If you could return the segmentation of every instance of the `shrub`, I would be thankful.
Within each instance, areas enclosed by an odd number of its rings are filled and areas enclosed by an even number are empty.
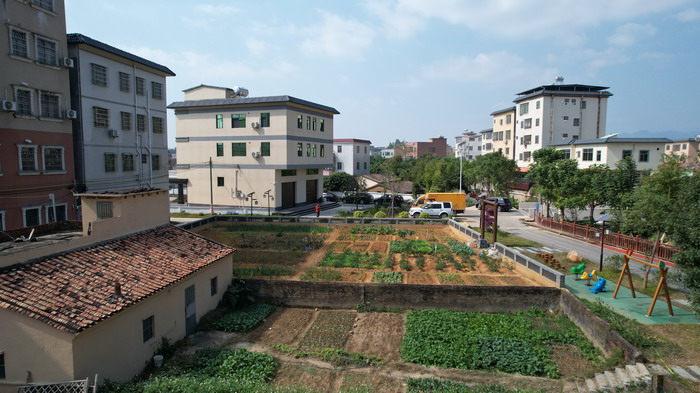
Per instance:
[[[379,272],[374,272],[372,278],[372,282],[381,283],[386,283],[399,284],[403,282],[403,275],[401,272],[385,271],[377,271]]]
[[[409,213],[407,211],[403,211],[399,213],[398,218],[409,218]]]
[[[427,212],[424,211],[419,214],[419,218],[423,219],[427,219],[431,217],[430,216],[428,212]]]
[[[385,218],[388,216],[383,211],[379,211],[374,214],[374,218]]]
[[[357,218],[361,218],[365,217],[365,215],[363,211],[358,210],[353,213],[353,217]]]

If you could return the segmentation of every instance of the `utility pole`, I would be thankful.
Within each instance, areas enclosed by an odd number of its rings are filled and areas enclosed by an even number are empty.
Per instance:
[[[210,214],[214,215],[213,195],[213,169],[212,160],[211,156],[209,160],[210,180]]]

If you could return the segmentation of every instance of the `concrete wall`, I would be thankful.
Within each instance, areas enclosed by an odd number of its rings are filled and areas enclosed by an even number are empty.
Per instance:
[[[169,207],[167,190],[157,190],[148,192],[128,194],[104,195],[99,194],[92,196],[84,193],[82,197],[83,205],[83,236],[92,236],[97,239],[107,239],[155,227],[169,223]],[[101,219],[97,217],[97,203],[103,201],[112,202],[113,218]]]

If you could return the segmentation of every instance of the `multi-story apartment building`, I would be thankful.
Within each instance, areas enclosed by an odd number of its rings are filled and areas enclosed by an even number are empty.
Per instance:
[[[513,160],[515,157],[515,113],[516,111],[514,106],[507,108],[492,112],[491,115],[493,118],[493,134],[492,139],[493,147],[493,151],[499,151],[506,157]]]
[[[468,131],[466,131],[460,136],[455,137],[455,147],[454,151],[455,157],[459,158],[461,155],[462,159],[471,161],[481,154],[482,147],[481,142],[482,134]]]
[[[447,141],[445,137],[441,136],[437,138],[429,138],[429,142],[406,142],[404,146],[405,150],[405,158],[418,158],[425,154],[433,154],[439,157],[447,157]]]
[[[541,148],[575,139],[594,139],[604,136],[606,128],[607,100],[612,94],[607,91],[608,87],[573,84],[554,84],[537,87],[518,93],[515,100],[516,106],[516,125],[515,132],[518,137],[515,148],[515,155],[519,167],[528,167],[532,160],[532,153]]]
[[[71,98],[73,105],[78,112],[78,117],[73,123],[76,185],[79,192],[98,192],[110,190],[126,190],[142,188],[168,188],[168,168],[166,102],[166,77],[176,75],[168,68],[80,34],[68,34],[68,52],[75,65],[70,72]]]
[[[76,219],[75,199],[72,194],[74,174],[71,120],[76,115],[71,106],[68,69],[73,66],[72,61],[67,58],[65,12],[64,0],[41,1],[37,0],[3,1],[0,10],[3,20],[3,37],[0,41],[0,85],[2,93],[0,102],[0,230],[16,229],[59,221]]]
[[[340,172],[344,172],[354,176],[366,174],[370,173],[370,153],[371,141],[358,139],[333,139],[333,146],[335,161],[335,171]]]
[[[637,170],[656,169],[661,162],[665,146],[672,141],[667,138],[622,138],[614,136],[585,140],[573,140],[563,143],[550,144],[550,147],[564,151],[565,157],[577,159],[579,168],[585,169],[597,164],[605,164],[614,169],[618,161],[628,156],[632,157],[636,162]]]
[[[700,149],[700,134],[694,138],[673,140],[671,143],[666,144],[665,149],[665,154],[671,155],[684,156],[686,161],[684,165],[691,166],[697,166],[698,162],[698,152]]]
[[[494,152],[493,141],[493,129],[487,129],[480,131],[481,137],[481,154],[488,154]]]
[[[186,100],[172,103],[167,107],[175,110],[178,178],[187,180],[188,200],[191,204],[235,206],[245,207],[257,201],[261,205],[278,209],[316,202],[322,193],[323,169],[333,167],[333,116],[339,113],[336,109],[289,96],[253,97],[240,96],[238,89],[201,85],[184,91]]]

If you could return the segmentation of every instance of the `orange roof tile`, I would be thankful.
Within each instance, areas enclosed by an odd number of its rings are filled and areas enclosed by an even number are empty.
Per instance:
[[[40,320],[57,329],[75,334],[121,311],[172,284],[189,276],[198,270],[232,253],[234,249],[212,241],[180,228],[169,225],[51,256],[30,263],[13,265],[0,269],[0,307]],[[121,296],[114,295],[116,283],[121,287]]]

